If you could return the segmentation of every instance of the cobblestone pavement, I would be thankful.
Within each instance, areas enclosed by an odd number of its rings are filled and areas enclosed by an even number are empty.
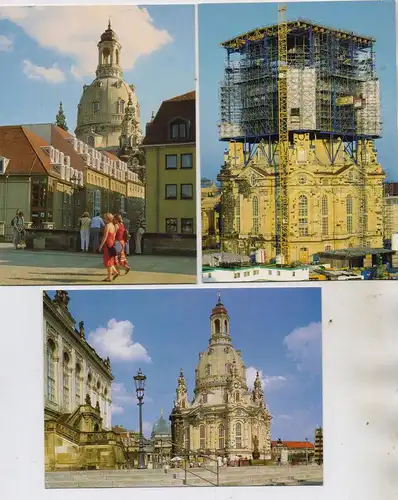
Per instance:
[[[102,263],[102,255],[98,254],[46,251],[14,250],[11,245],[2,243],[0,247],[0,285],[74,285],[101,285],[162,284],[173,284],[196,283],[196,259],[192,257],[174,257],[168,256],[134,255],[129,257],[130,272],[125,277],[123,269],[121,277],[111,283],[102,283],[107,274]]]
[[[47,472],[45,476],[46,488],[54,488],[59,489],[68,488],[155,487],[185,486],[185,471],[180,469],[171,469],[165,474],[163,470],[133,470],[118,470],[59,472]],[[308,486],[312,485],[321,486],[323,482],[323,467],[310,465],[309,466],[279,467],[273,466],[259,467],[221,468],[219,474],[219,486]],[[186,486],[213,486],[216,480],[215,474],[202,469],[192,469],[193,475],[188,472]]]

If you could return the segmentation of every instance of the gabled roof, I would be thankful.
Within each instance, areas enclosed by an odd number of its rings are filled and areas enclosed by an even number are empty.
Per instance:
[[[154,119],[147,124],[146,133],[145,137],[143,141],[143,145],[169,144],[178,143],[178,144],[195,142],[196,138],[196,116],[195,107],[196,99],[194,90],[185,94],[174,97],[168,100],[163,101]],[[169,126],[172,121],[177,118],[181,118],[189,122],[188,138],[183,139],[179,138],[175,139],[171,139],[169,133]]]
[[[2,126],[0,129],[0,155],[10,159],[7,169],[7,173],[19,175],[44,175],[51,172],[51,165],[48,157],[41,148],[43,146],[48,146],[48,143],[26,128],[22,126]]]

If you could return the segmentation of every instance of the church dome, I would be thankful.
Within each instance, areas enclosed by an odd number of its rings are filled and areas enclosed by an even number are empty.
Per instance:
[[[162,411],[160,416],[153,426],[152,431],[152,436],[161,435],[165,435],[169,436],[171,435],[171,431],[170,424],[164,419],[163,415],[163,411]]]
[[[140,111],[134,85],[130,85],[124,81],[121,65],[121,47],[116,34],[111,28],[109,23],[107,30],[101,35],[101,39],[98,45],[98,64],[96,72],[96,77],[90,85],[84,85],[82,95],[78,107],[76,134],[77,138],[93,147],[104,148],[118,148],[122,129],[122,123],[130,98],[138,123],[140,119]]]
[[[104,31],[100,38],[101,42],[106,41],[118,41],[118,38],[115,32],[112,30],[110,20],[108,24],[108,29]]]

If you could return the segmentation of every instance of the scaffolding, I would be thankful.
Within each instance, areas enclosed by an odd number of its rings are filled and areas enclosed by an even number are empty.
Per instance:
[[[288,159],[284,157],[293,141],[293,133],[308,133],[311,140],[323,139],[332,166],[341,148],[347,153],[358,167],[358,233],[361,245],[365,244],[366,226],[366,166],[369,162],[369,147],[381,134],[380,95],[375,63],[375,39],[302,20],[289,21],[279,18],[278,24],[256,29],[220,44],[226,51],[224,78],[220,86],[220,115],[219,138],[223,141],[243,142],[245,165],[249,162],[260,145],[268,162],[274,166],[278,175],[277,228],[277,251],[286,255],[288,227],[284,228],[284,215],[288,215],[288,187],[282,183],[288,179],[282,170],[286,168]]]

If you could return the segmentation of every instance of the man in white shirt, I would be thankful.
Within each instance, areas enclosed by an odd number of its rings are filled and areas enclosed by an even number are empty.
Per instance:
[[[100,238],[101,229],[105,226],[103,219],[100,217],[100,213],[98,211],[95,216],[91,219],[90,234],[92,245],[92,250],[95,254],[97,252],[99,248]]]

